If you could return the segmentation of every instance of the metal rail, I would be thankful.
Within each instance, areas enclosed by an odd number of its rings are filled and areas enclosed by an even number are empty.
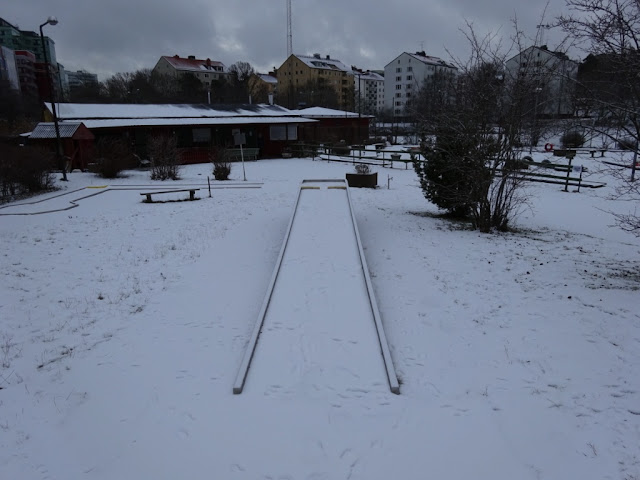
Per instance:
[[[368,269],[353,209],[350,195],[346,180],[324,179],[316,180],[303,180],[298,193],[293,212],[285,236],[282,247],[257,320],[250,338],[233,386],[233,393],[238,395],[242,393],[259,338],[282,264],[300,201],[301,195],[304,190],[316,188],[305,184],[327,182],[344,184],[344,186],[334,186],[328,188],[338,188],[346,190],[349,212],[356,241],[361,266],[374,323],[390,389],[393,394],[400,394],[399,384],[391,356]]]

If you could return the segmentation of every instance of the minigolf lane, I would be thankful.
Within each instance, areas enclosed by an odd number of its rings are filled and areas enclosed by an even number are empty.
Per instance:
[[[272,396],[286,396],[299,395],[322,396],[333,390],[342,396],[358,396],[370,391],[384,392],[388,390],[385,368],[363,274],[346,190],[343,182],[317,182],[303,185],[286,249],[244,389],[247,394],[257,393]]]

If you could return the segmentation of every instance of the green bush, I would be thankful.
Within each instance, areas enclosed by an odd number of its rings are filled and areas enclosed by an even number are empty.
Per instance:
[[[231,172],[231,163],[225,162],[214,162],[213,174],[216,180],[228,180],[229,176]]]
[[[213,165],[213,175],[216,180],[228,180],[232,167],[231,163],[229,159],[229,154],[227,150],[223,148],[217,147],[212,147],[209,152],[209,158]]]

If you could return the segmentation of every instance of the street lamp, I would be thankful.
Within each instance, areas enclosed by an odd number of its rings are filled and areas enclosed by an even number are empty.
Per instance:
[[[43,28],[46,25],[57,25],[58,21],[56,17],[50,16],[47,21],[40,25],[40,33],[41,43],[45,64],[48,85],[50,93],[50,99],[52,106],[52,111],[56,136],[56,158],[58,165],[62,164],[63,181],[67,181],[66,167],[65,162],[61,162],[61,155],[62,151],[60,134],[58,120],[55,103],[55,94],[50,70],[50,66],[44,39]]]

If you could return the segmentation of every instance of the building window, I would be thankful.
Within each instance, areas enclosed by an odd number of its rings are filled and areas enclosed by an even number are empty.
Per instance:
[[[407,81],[411,81],[412,80],[412,76],[411,75],[407,75],[406,78]]]
[[[397,67],[396,69],[396,73],[398,73],[402,72],[402,68],[401,67]]]
[[[192,131],[193,144],[202,143],[209,143],[211,139],[211,132],[209,128],[193,128]]]
[[[399,92],[395,94],[396,98],[401,98],[402,94],[403,93]]]
[[[412,66],[408,66],[410,67],[407,67],[407,72],[411,72],[412,70]]]
[[[270,140],[276,141],[293,140],[297,140],[297,125],[271,125],[270,128]]]
[[[402,86],[400,85],[396,85],[395,88],[397,90],[401,90]]]
[[[402,77],[400,76],[396,76],[396,80],[397,82],[401,81]]]

